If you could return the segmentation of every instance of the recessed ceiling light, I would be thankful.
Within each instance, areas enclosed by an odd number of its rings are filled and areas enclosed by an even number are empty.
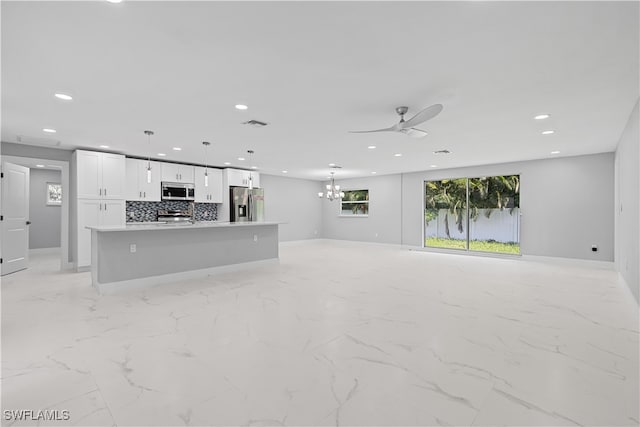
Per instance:
[[[175,151],[180,151],[183,149],[179,147],[173,147],[172,149]]]
[[[236,104],[235,107],[236,109],[241,110],[247,110],[249,106],[241,104]]]
[[[282,170],[283,175],[284,174],[287,174],[289,172],[286,170]]]
[[[231,165],[231,163],[229,162],[224,162],[224,165]]]
[[[106,145],[101,145],[98,147],[106,149],[110,148],[110,146]]]
[[[377,172],[373,171],[372,170],[371,174],[377,174]]]
[[[239,162],[240,161],[244,161],[246,159],[243,157],[238,157]]]
[[[337,165],[334,163],[329,163],[328,167],[329,165],[329,167],[333,167]]]
[[[41,164],[36,164],[36,167],[40,168],[44,168],[45,166]]]
[[[163,157],[167,155],[164,153],[157,153],[157,155]]]
[[[533,118],[536,120],[541,120],[549,118],[551,116],[548,114],[539,114],[541,115],[537,115]]]
[[[54,96],[59,99],[68,101],[73,99],[72,96],[66,94],[60,93],[55,93]]]
[[[371,145],[366,148],[370,149],[374,149],[377,147],[375,145]]]
[[[541,132],[544,135],[548,135],[553,134],[556,132],[552,130],[546,130]]]
[[[257,169],[257,166],[251,166],[251,169]]]
[[[54,130],[56,129],[46,128],[41,129],[45,132],[50,133],[55,133],[58,131]]]
[[[114,3],[120,3],[123,1],[121,0],[106,0],[107,2]]]
[[[561,152],[557,150],[554,151],[551,151],[551,154],[558,154]]]
[[[435,168],[438,166],[436,165],[430,165],[431,168]]]
[[[397,153],[393,155],[396,157],[399,157],[403,155],[401,153]]]

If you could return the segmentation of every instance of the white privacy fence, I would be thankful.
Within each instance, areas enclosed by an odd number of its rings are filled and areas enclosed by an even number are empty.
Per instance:
[[[470,240],[494,240],[500,242],[519,242],[520,226],[520,215],[519,208],[515,208],[511,214],[509,209],[500,210],[498,209],[491,209],[491,214],[488,219],[485,215],[486,209],[479,209],[479,214],[475,221],[472,219],[469,220]],[[448,214],[448,221],[450,237],[454,239],[459,239],[466,240],[466,218],[463,218],[463,231],[459,232],[458,227],[455,221],[455,216],[449,213],[447,209],[440,209],[437,218],[432,220],[427,224],[425,224],[425,237],[430,237],[447,238],[445,223],[445,214]]]

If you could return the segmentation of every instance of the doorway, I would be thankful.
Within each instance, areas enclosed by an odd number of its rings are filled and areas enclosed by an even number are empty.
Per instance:
[[[60,269],[64,270],[73,268],[73,261],[69,244],[70,221],[69,196],[70,183],[69,176],[69,162],[67,161],[33,158],[14,156],[2,156],[1,159],[3,172],[7,163],[11,163],[25,167],[32,170],[52,171],[57,173],[58,181],[53,180],[44,182],[45,187],[40,186],[39,191],[42,197],[36,203],[47,203],[47,196],[43,193],[48,190],[47,182],[54,184],[59,183],[61,192],[58,196],[62,199],[57,201],[55,194],[49,199],[51,203],[61,202],[59,204],[51,205],[49,210],[51,213],[55,212],[56,225],[54,225],[55,233],[59,235],[59,239],[55,239],[49,233],[48,243],[38,238],[43,236],[34,236],[36,242],[30,242],[30,238],[26,243],[28,248],[32,245],[43,245],[58,244],[59,248],[60,265]],[[2,210],[6,209],[4,203],[5,195],[2,196],[3,201]],[[50,251],[56,249],[47,249]]]

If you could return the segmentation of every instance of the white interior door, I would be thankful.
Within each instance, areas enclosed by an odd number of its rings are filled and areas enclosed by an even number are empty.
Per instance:
[[[1,276],[27,268],[28,260],[28,246],[29,236],[28,232],[29,216],[29,168],[9,163],[3,163],[2,172],[2,223],[2,253]]]

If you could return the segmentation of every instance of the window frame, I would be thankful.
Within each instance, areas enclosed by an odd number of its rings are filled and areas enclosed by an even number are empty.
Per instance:
[[[340,198],[339,209],[338,216],[344,218],[365,218],[369,216],[370,202],[370,190],[367,188],[360,188],[356,189],[341,189],[341,191],[345,193],[345,197],[348,192],[366,191],[366,200],[358,201],[345,201],[344,198]],[[343,204],[366,204],[367,208],[367,214],[343,214]]]

